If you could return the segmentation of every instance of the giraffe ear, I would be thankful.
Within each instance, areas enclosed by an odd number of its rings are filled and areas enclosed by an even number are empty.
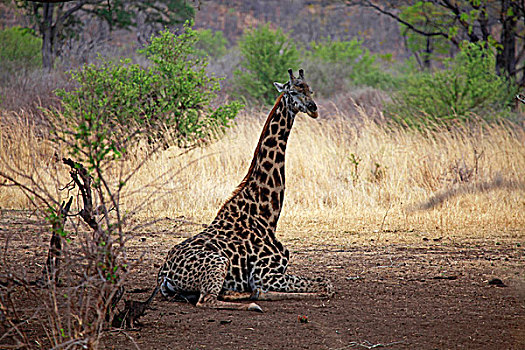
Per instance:
[[[278,83],[279,82],[275,82],[273,83],[276,88],[279,92],[283,92],[284,90],[284,84]]]

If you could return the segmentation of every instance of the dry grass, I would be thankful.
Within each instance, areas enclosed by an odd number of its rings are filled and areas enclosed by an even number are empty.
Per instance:
[[[279,229],[286,239],[302,239],[308,237],[321,244],[350,244],[365,239],[404,241],[423,236],[436,237],[497,239],[504,236],[520,241],[525,237],[525,130],[509,125],[482,125],[435,131],[424,135],[399,128],[390,129],[365,120],[357,126],[350,117],[338,113],[315,121],[301,114],[297,119],[289,141],[287,157],[287,192]],[[183,216],[188,220],[204,224],[210,222],[221,204],[239,183],[247,170],[265,118],[261,113],[255,116],[244,113],[224,138],[208,147],[185,153],[178,149],[171,148],[151,158],[130,182],[124,204],[129,209],[141,206],[139,221]],[[9,132],[5,125],[8,118],[4,114],[0,156],[5,160],[16,159],[16,166],[31,170],[54,192],[55,181],[45,180],[45,175],[56,176],[53,154],[46,140],[36,138],[27,125],[15,125]],[[30,207],[30,200],[16,188],[0,188],[0,207],[22,209]],[[123,169],[131,169],[139,160],[128,160]],[[66,167],[57,173],[67,179]],[[0,171],[5,170],[5,163],[0,162]],[[137,159],[146,151],[137,151]]]

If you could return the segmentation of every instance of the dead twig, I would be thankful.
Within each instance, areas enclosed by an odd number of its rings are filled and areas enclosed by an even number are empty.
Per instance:
[[[83,208],[80,212],[80,215],[87,225],[97,233],[100,229],[96,219],[93,213],[93,204],[91,187],[92,179],[82,164],[75,162],[69,158],[63,158],[63,163],[67,165],[71,168],[70,174],[73,180],[78,187],[81,192],[82,197],[83,201]]]
[[[58,269],[62,252],[62,240],[64,233],[65,224],[73,201],[73,197],[70,197],[68,203],[62,202],[58,210],[58,215],[56,215],[51,219],[52,223],[52,235],[50,241],[50,246],[46,263],[43,270],[43,274],[39,282],[45,282],[47,279],[50,280],[58,281]]]
[[[365,341],[359,342],[355,341],[351,342],[346,346],[344,347],[333,349],[334,350],[344,350],[356,347],[359,347],[367,349],[371,349],[387,347],[398,344],[405,343],[405,341],[398,341],[382,344],[384,343],[380,343],[374,344],[366,340]]]
[[[124,329],[118,328],[120,329],[116,329],[109,331],[113,333],[113,332],[120,333],[127,337],[132,343],[135,348],[135,349],[140,350],[140,348],[136,342],[133,337],[123,330]]]
[[[382,232],[384,232],[383,229],[386,218],[389,212],[392,207],[392,203],[386,211],[381,223],[379,231]]]

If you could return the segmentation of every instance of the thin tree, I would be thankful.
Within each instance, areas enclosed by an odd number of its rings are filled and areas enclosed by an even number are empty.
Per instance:
[[[500,76],[504,76],[516,82],[521,86],[525,86],[525,64],[524,60],[525,52],[524,40],[525,36],[525,1],[507,0],[431,0],[422,2],[414,0],[389,0],[385,1],[359,0],[346,0],[347,5],[358,5],[372,8],[380,13],[392,18],[404,26],[408,31],[426,38],[437,37],[445,38],[457,48],[464,39],[474,43],[481,43],[496,50],[496,71]],[[421,3],[428,4],[440,10],[442,16],[429,17],[430,23],[426,21],[419,21],[403,16],[404,10]]]
[[[79,35],[83,31],[86,18],[95,18],[108,25],[110,31],[117,28],[130,29],[137,26],[137,15],[141,13],[141,21],[153,25],[158,28],[180,24],[194,16],[194,9],[188,0],[129,0],[125,1],[121,0],[46,0],[36,1],[16,0],[15,3],[29,19],[34,29],[42,38],[42,61],[44,69],[51,70],[65,40]]]

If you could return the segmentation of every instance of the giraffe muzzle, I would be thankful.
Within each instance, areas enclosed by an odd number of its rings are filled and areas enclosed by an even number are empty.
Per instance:
[[[315,102],[312,102],[308,103],[306,107],[307,107],[307,113],[310,117],[314,118],[314,119],[318,117],[317,104],[316,106]]]

